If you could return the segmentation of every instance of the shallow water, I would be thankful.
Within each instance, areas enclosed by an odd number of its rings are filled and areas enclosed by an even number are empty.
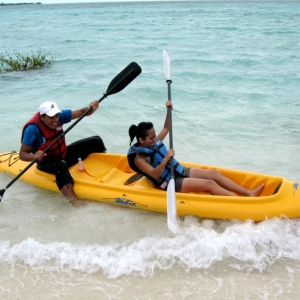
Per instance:
[[[40,103],[47,100],[55,100],[61,108],[80,108],[101,97],[114,77],[132,61],[136,61],[143,69],[142,74],[122,91],[102,101],[99,111],[77,124],[66,136],[68,143],[87,136],[100,134],[110,153],[127,153],[129,141],[127,131],[130,125],[143,121],[152,121],[158,131],[164,123],[167,88],[163,69],[162,50],[167,50],[171,60],[173,115],[173,140],[177,159],[282,176],[297,181],[300,177],[298,120],[300,116],[298,83],[300,71],[299,40],[299,2],[190,2],[47,5],[0,8],[1,52],[45,51],[56,59],[50,68],[36,71],[0,74],[1,134],[0,153],[19,149],[21,127],[36,111]],[[124,208],[106,204],[88,202],[83,209],[76,209],[67,204],[62,195],[31,186],[18,179],[6,192],[0,207],[0,299],[200,299],[299,299],[299,220],[273,219],[258,223],[201,219],[185,216],[179,235],[173,236],[167,228],[166,215]],[[0,178],[3,187],[13,178],[1,173]]]

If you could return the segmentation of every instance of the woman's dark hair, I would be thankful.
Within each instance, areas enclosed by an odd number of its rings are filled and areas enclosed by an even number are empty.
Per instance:
[[[143,140],[147,137],[149,129],[153,128],[153,124],[150,122],[142,122],[137,125],[139,126],[133,125],[131,125],[129,129],[130,142],[130,146],[131,145],[134,138],[136,138],[137,142],[141,137]]]

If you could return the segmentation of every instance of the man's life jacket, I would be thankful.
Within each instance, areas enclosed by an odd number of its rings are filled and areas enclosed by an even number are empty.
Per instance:
[[[34,124],[38,127],[43,138],[43,142],[45,142],[38,146],[38,150],[42,150],[43,151],[55,140],[63,133],[63,131],[61,123],[59,122],[57,129],[51,129],[44,124],[40,119],[40,115],[38,111],[24,126],[22,132],[21,143],[23,139],[24,132],[28,125],[33,124]],[[47,149],[47,154],[46,158],[52,159],[56,159],[56,158],[60,160],[64,158],[66,154],[67,149],[64,135],[62,135],[51,147],[48,151]]]
[[[142,153],[144,156],[149,157],[149,162],[152,167],[155,168],[159,165],[167,154],[168,150],[167,149],[161,140],[157,139],[155,144],[152,148],[140,147],[138,143],[137,143],[130,147],[127,155],[127,159],[130,167],[135,171],[147,177],[153,182],[155,186],[160,187],[165,190],[171,177],[171,169],[170,162],[168,162],[160,178],[156,179],[152,177],[145,173],[137,167],[134,161],[137,153]],[[173,158],[174,170],[174,175],[182,175],[184,170],[183,166],[179,164],[177,160]]]

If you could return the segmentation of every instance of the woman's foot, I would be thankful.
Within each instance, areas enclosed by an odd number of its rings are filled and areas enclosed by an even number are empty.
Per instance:
[[[260,196],[265,186],[264,182],[263,184],[262,184],[256,188],[252,190],[249,191],[249,196],[252,197],[256,197]]]

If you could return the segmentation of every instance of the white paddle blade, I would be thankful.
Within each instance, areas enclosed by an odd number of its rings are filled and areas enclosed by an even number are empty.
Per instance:
[[[177,212],[176,205],[175,186],[175,182],[174,178],[171,178],[171,180],[169,182],[167,190],[167,215],[168,227],[170,231],[174,233],[174,234],[178,232]]]
[[[164,50],[163,49],[163,54],[164,66],[164,70],[166,77],[167,80],[170,80],[171,79],[170,70],[170,60],[168,55],[166,51]]]

